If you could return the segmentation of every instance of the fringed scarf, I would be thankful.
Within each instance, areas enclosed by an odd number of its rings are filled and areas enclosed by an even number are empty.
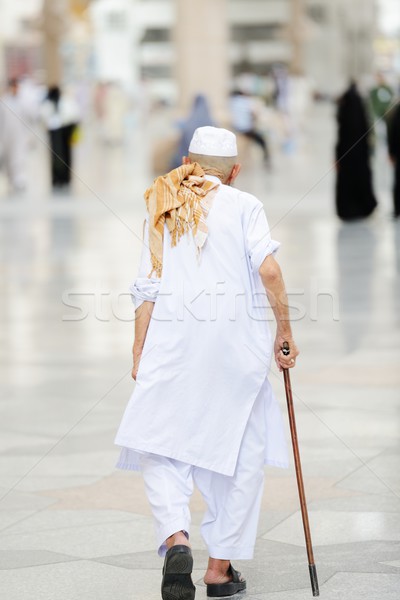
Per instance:
[[[205,179],[205,173],[198,163],[192,163],[187,165],[183,165],[163,176],[158,177],[144,195],[149,215],[149,240],[152,268],[149,278],[155,272],[156,277],[161,277],[163,264],[163,252],[164,224],[166,223],[171,236],[171,246],[176,246],[182,236],[191,229],[199,256],[207,238],[208,232],[206,221],[211,205],[212,200],[217,190],[218,184]]]

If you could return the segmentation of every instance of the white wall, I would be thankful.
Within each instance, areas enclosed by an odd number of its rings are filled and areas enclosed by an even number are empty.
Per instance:
[[[290,15],[290,0],[231,0],[229,3],[229,20],[231,24],[238,25],[264,24],[269,23],[287,23]]]
[[[139,26],[143,28],[172,28],[175,22],[175,0],[147,0],[143,2],[138,1],[135,8],[135,20],[137,20]]]
[[[334,96],[341,92],[352,76],[362,81],[374,71],[373,43],[376,31],[376,7],[375,0],[337,0],[330,2],[319,0],[320,5],[326,10],[326,21],[320,25],[313,22],[308,23],[305,54],[306,74],[313,79],[317,90]],[[318,0],[309,0],[311,4],[316,5]]]
[[[139,70],[138,36],[140,32],[135,18],[135,0],[98,0],[93,2],[90,8],[93,36],[93,45],[95,57],[95,70],[96,78],[100,80],[117,82],[127,87],[132,87],[137,83]]]
[[[391,36],[400,35],[400,4],[399,0],[378,0],[378,25],[380,32],[386,35]]]
[[[0,36],[4,41],[12,40],[20,34],[20,19],[34,18],[40,15],[42,3],[42,0],[0,0]]]

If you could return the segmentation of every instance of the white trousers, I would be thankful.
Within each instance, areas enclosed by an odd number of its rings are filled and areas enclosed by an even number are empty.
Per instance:
[[[164,556],[166,552],[166,539],[173,534],[182,530],[189,536],[191,520],[189,506],[194,484],[198,487],[207,505],[207,509],[201,527],[201,533],[207,547],[210,557],[223,560],[244,559],[251,559],[253,555],[264,482],[264,460],[266,437],[263,398],[260,394],[255,403],[247,424],[241,445],[235,472],[232,477],[196,467],[162,456],[144,453],[141,458],[141,465],[147,495],[155,521],[156,535],[159,556]]]
[[[18,139],[12,141],[3,156],[4,164],[7,177],[14,188],[19,189],[24,188],[27,182],[26,175],[26,166],[28,149],[25,139],[17,140]],[[20,132],[16,132],[17,135]]]

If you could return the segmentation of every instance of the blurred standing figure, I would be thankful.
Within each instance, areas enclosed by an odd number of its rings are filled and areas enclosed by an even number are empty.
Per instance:
[[[367,111],[362,98],[357,89],[356,85],[353,81],[348,89],[339,100],[337,116],[338,128],[338,141],[336,147],[336,166],[337,170],[336,193],[336,205],[337,215],[343,220],[351,220],[370,216],[377,204],[373,190],[372,175],[370,164],[371,147],[368,134],[369,126]]]
[[[232,126],[237,132],[249,138],[262,148],[264,158],[264,162],[270,167],[270,155],[266,140],[262,134],[255,127],[256,115],[254,103],[252,98],[240,90],[235,90],[231,96],[231,102]]]
[[[19,83],[17,79],[11,79],[8,84],[8,89],[1,99],[0,106],[0,162],[4,167],[7,176],[12,187],[15,192],[23,192],[26,186],[26,167],[28,148],[28,142],[26,118],[24,107],[24,103],[21,98],[19,87]]]
[[[286,67],[278,64],[273,67],[272,71],[272,75],[275,87],[273,95],[274,104],[281,123],[282,133],[282,149],[287,154],[291,154],[295,149],[295,129],[292,115],[293,101],[293,79],[290,78]]]
[[[51,178],[53,187],[58,187],[69,186],[71,179],[72,157],[72,135],[79,122],[79,109],[77,103],[72,98],[62,94],[59,87],[56,86],[49,88],[47,96],[42,108],[42,117],[46,126],[48,131],[51,154]]]
[[[272,75],[275,86],[274,94],[273,94],[275,106],[278,111],[285,114],[289,114],[289,78],[287,70],[285,67],[278,65],[272,69]]]
[[[107,87],[105,83],[99,82],[96,86],[94,91],[93,100],[93,107],[96,118],[100,123],[104,117],[105,111],[105,98],[107,91]]]
[[[375,87],[371,89],[369,97],[373,116],[381,122],[384,127],[386,133],[388,132],[389,114],[394,98],[394,90],[386,83],[382,73],[377,73],[376,80],[377,83]]]
[[[181,165],[183,156],[187,156],[190,142],[196,129],[205,126],[214,126],[215,123],[212,117],[207,99],[204,95],[200,94],[195,97],[188,119],[179,123],[181,134],[177,151],[172,163],[172,168],[176,168]]]
[[[117,146],[122,144],[124,140],[124,131],[125,119],[128,108],[128,99],[125,92],[117,82],[109,82],[103,92],[102,104],[103,116],[102,114],[103,132],[103,139],[105,144],[112,146]]]
[[[394,166],[394,187],[393,191],[394,209],[394,218],[400,218],[400,106],[398,103],[393,112],[389,125],[388,138],[389,150],[389,154]]]

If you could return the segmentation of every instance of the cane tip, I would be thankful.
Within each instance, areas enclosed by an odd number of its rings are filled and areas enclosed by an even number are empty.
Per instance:
[[[317,574],[316,567],[314,564],[310,564],[312,565],[309,565],[309,569],[311,584],[313,597],[318,597],[319,595],[319,588]]]

